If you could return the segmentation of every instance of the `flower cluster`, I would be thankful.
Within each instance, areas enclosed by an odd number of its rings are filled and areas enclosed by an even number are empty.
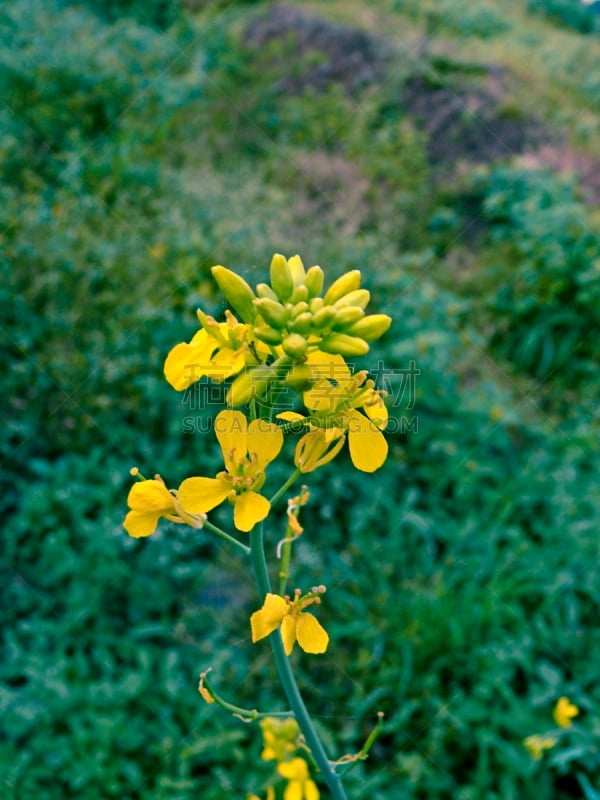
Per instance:
[[[283,794],[284,800],[319,800],[320,795],[316,784],[310,776],[308,765],[305,759],[296,755],[301,732],[293,718],[282,719],[267,717],[260,721],[264,744],[264,748],[261,754],[261,758],[266,761],[277,761],[276,774],[287,781]],[[269,786],[267,790],[267,800],[275,800],[275,786]],[[257,795],[250,795],[247,800],[260,800]]]
[[[523,744],[534,760],[539,761],[541,760],[545,751],[550,750],[557,745],[564,729],[569,729],[572,725],[572,719],[579,714],[579,708],[566,697],[563,696],[558,699],[553,710],[552,716],[559,730],[550,732],[545,734],[534,734],[527,737],[523,740]]]

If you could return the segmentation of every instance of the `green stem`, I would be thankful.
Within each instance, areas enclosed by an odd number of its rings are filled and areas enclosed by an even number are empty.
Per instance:
[[[207,520],[205,520],[203,524],[203,528],[213,533],[231,544],[233,544],[243,551],[247,555],[249,555],[251,551],[249,547],[245,545],[234,537],[224,531]]]
[[[276,630],[270,636],[276,668],[290,706],[305,738],[307,744],[330,790],[334,800],[348,800],[339,777],[333,770],[320,739],[314,727],[299,690],[287,656],[284,649],[280,631]],[[265,558],[263,539],[263,527],[261,523],[253,528],[250,535],[251,557],[258,589],[262,597],[272,591]]]
[[[294,472],[276,493],[271,497],[269,501],[271,506],[273,506],[293,484],[298,478],[301,474],[300,470],[296,469]]]
[[[293,717],[293,712],[289,711],[260,712],[256,709],[246,709],[230,703],[222,698],[214,689],[207,676],[208,670],[200,675],[200,685],[207,693],[211,697],[213,702],[232,714],[240,718],[246,722],[250,722],[267,717],[286,718]]]

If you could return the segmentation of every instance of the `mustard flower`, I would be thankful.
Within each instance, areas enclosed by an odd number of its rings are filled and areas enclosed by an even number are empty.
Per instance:
[[[297,742],[300,735],[300,731],[297,721],[292,717],[281,719],[270,717],[266,717],[259,721],[263,737],[264,748],[261,754],[261,759],[267,761],[273,760],[278,761],[282,761],[297,749]]]
[[[280,763],[277,767],[277,772],[289,782],[284,792],[284,800],[319,800],[320,795],[316,784],[310,777],[307,762],[299,756],[288,761]]]
[[[553,717],[558,726],[565,728],[570,727],[572,724],[571,719],[579,714],[579,710],[577,706],[571,703],[568,698],[563,696],[557,702],[553,711]]]
[[[206,518],[203,514],[193,515],[186,512],[181,508],[176,492],[168,490],[162,478],[157,475],[153,480],[144,480],[133,485],[129,493],[127,502],[130,509],[124,520],[123,525],[130,536],[136,538],[149,536],[155,531],[160,517],[176,523],[187,524],[195,528],[201,528]],[[137,474],[137,470],[132,470],[132,474]]]
[[[557,744],[558,739],[554,737],[535,734],[526,738],[523,742],[524,745],[532,757],[536,760],[541,760],[544,751],[552,748]]]
[[[188,514],[205,514],[227,499],[234,505],[234,525],[239,531],[248,532],[270,512],[270,502],[258,492],[265,482],[265,467],[279,455],[283,442],[283,433],[277,425],[263,420],[255,420],[249,423],[242,412],[227,410],[219,413],[215,420],[215,431],[223,453],[226,470],[219,473],[215,478],[193,477],[184,480],[179,488],[178,495],[179,503]]]
[[[304,612],[305,608],[314,603],[320,603],[320,594],[326,590],[321,586],[303,596],[297,588],[294,600],[271,593],[266,594],[262,608],[252,614],[250,619],[253,643],[260,640],[280,628],[285,651],[289,657],[297,640],[304,652],[314,654],[325,653],[330,638],[318,621],[312,614]]]
[[[308,417],[294,412],[284,412],[278,417],[290,422],[308,420],[309,430],[299,441],[296,449],[295,464],[303,472],[309,472],[333,459],[347,438],[353,465],[363,472],[373,472],[382,466],[387,456],[388,446],[381,430],[386,426],[388,418],[387,410],[380,394],[373,387],[372,381],[367,381],[366,371],[353,375],[342,357],[317,351],[309,354],[306,363],[311,367],[314,383],[303,395],[304,403],[311,413]]]

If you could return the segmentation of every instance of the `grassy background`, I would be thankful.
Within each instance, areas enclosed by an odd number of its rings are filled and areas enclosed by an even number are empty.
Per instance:
[[[208,269],[219,262],[259,282],[274,251],[300,255],[334,274],[360,267],[378,310],[394,316],[394,327],[372,353],[392,370],[418,364],[415,408],[394,405],[395,417],[418,417],[418,429],[390,436],[391,458],[373,480],[365,481],[343,457],[312,481],[295,583],[326,582],[330,590],[320,615],[334,642],[323,659],[297,658],[301,684],[331,753],[356,751],[382,708],[387,724],[369,759],[347,778],[352,798],[597,800],[600,781],[598,660],[598,345],[600,254],[598,15],[566,0],[320,2],[296,5],[152,2],[70,3],[57,0],[17,0],[0,8],[0,282],[4,425],[0,436],[2,536],[0,794],[8,799],[218,800],[257,791],[270,768],[257,762],[259,732],[204,704],[195,690],[198,672],[212,665],[216,684],[236,704],[264,708],[282,707],[267,648],[248,644],[247,618],[258,602],[247,565],[205,536],[165,524],[149,541],[130,541],[121,527],[131,466],[163,474],[169,485],[213,467],[217,454],[211,438],[181,432],[190,411],[161,378],[164,355],[195,330],[195,307],[220,312]],[[541,763],[531,760],[522,738],[552,730],[552,706],[562,694],[578,704],[582,714]],[[277,465],[270,476],[274,488],[287,472]]]

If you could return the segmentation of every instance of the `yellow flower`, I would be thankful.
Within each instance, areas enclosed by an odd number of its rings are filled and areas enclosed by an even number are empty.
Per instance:
[[[300,731],[297,721],[292,717],[282,719],[270,717],[266,717],[259,721],[263,736],[264,748],[261,754],[261,759],[267,761],[271,760],[282,761],[297,749],[297,740],[300,735]]]
[[[528,737],[522,742],[531,755],[536,760],[541,760],[544,750],[549,750],[557,744],[558,739],[554,737],[535,734]]]
[[[275,800],[275,792],[274,788],[270,786],[267,790],[266,800]],[[254,794],[250,794],[247,796],[247,800],[262,800],[259,796]]]
[[[314,383],[304,394],[304,403],[311,413],[308,418],[310,430],[299,441],[296,449],[295,464],[303,472],[309,472],[333,459],[347,438],[352,462],[357,469],[367,472],[373,472],[383,465],[388,453],[388,445],[380,429],[386,426],[388,418],[387,410],[380,394],[374,390],[372,381],[366,381],[367,373],[363,372],[353,375],[342,357],[317,351],[309,354],[306,362],[311,367]],[[278,417],[291,422],[308,419],[294,412],[284,412]]]
[[[313,654],[325,653],[330,638],[318,621],[312,614],[303,612],[305,608],[314,603],[320,603],[320,594],[325,591],[325,587],[317,587],[302,597],[299,589],[296,590],[294,600],[271,593],[266,594],[262,608],[252,614],[250,619],[252,634],[252,641],[255,642],[269,635],[278,628],[281,628],[281,634],[286,654],[290,656],[296,640],[305,652]]]
[[[202,514],[197,516],[186,513],[181,507],[178,501],[177,493],[169,491],[160,476],[156,476],[154,480],[144,480],[133,485],[129,493],[127,502],[130,509],[123,523],[124,527],[130,536],[137,538],[151,535],[155,530],[160,518],[164,518],[176,523],[187,524],[196,528],[201,528],[206,517]]]
[[[226,322],[220,323],[200,312],[199,313],[203,327],[197,332],[189,343],[183,342],[178,344],[169,352],[164,365],[164,373],[167,380],[172,387],[179,391],[185,390],[192,384],[205,376],[221,381],[240,372],[247,363],[257,363],[247,343],[249,331],[248,326],[239,323],[231,313],[226,311]]]
[[[568,698],[563,696],[557,702],[553,712],[554,719],[559,726],[563,728],[570,727],[572,724],[571,719],[579,714],[579,710],[577,706],[571,703]]]
[[[320,795],[317,787],[315,783],[310,777],[307,762],[299,756],[288,761],[280,763],[277,767],[279,774],[289,781],[284,793],[284,800],[319,800]]]
[[[238,530],[248,532],[270,512],[270,502],[257,492],[265,483],[265,468],[279,453],[283,444],[283,433],[277,425],[263,420],[254,420],[248,425],[246,418],[241,412],[227,410],[219,413],[215,420],[215,431],[223,453],[226,470],[219,473],[216,478],[192,477],[183,481],[178,492],[179,503],[188,514],[205,514],[227,499],[234,505],[234,525]]]

